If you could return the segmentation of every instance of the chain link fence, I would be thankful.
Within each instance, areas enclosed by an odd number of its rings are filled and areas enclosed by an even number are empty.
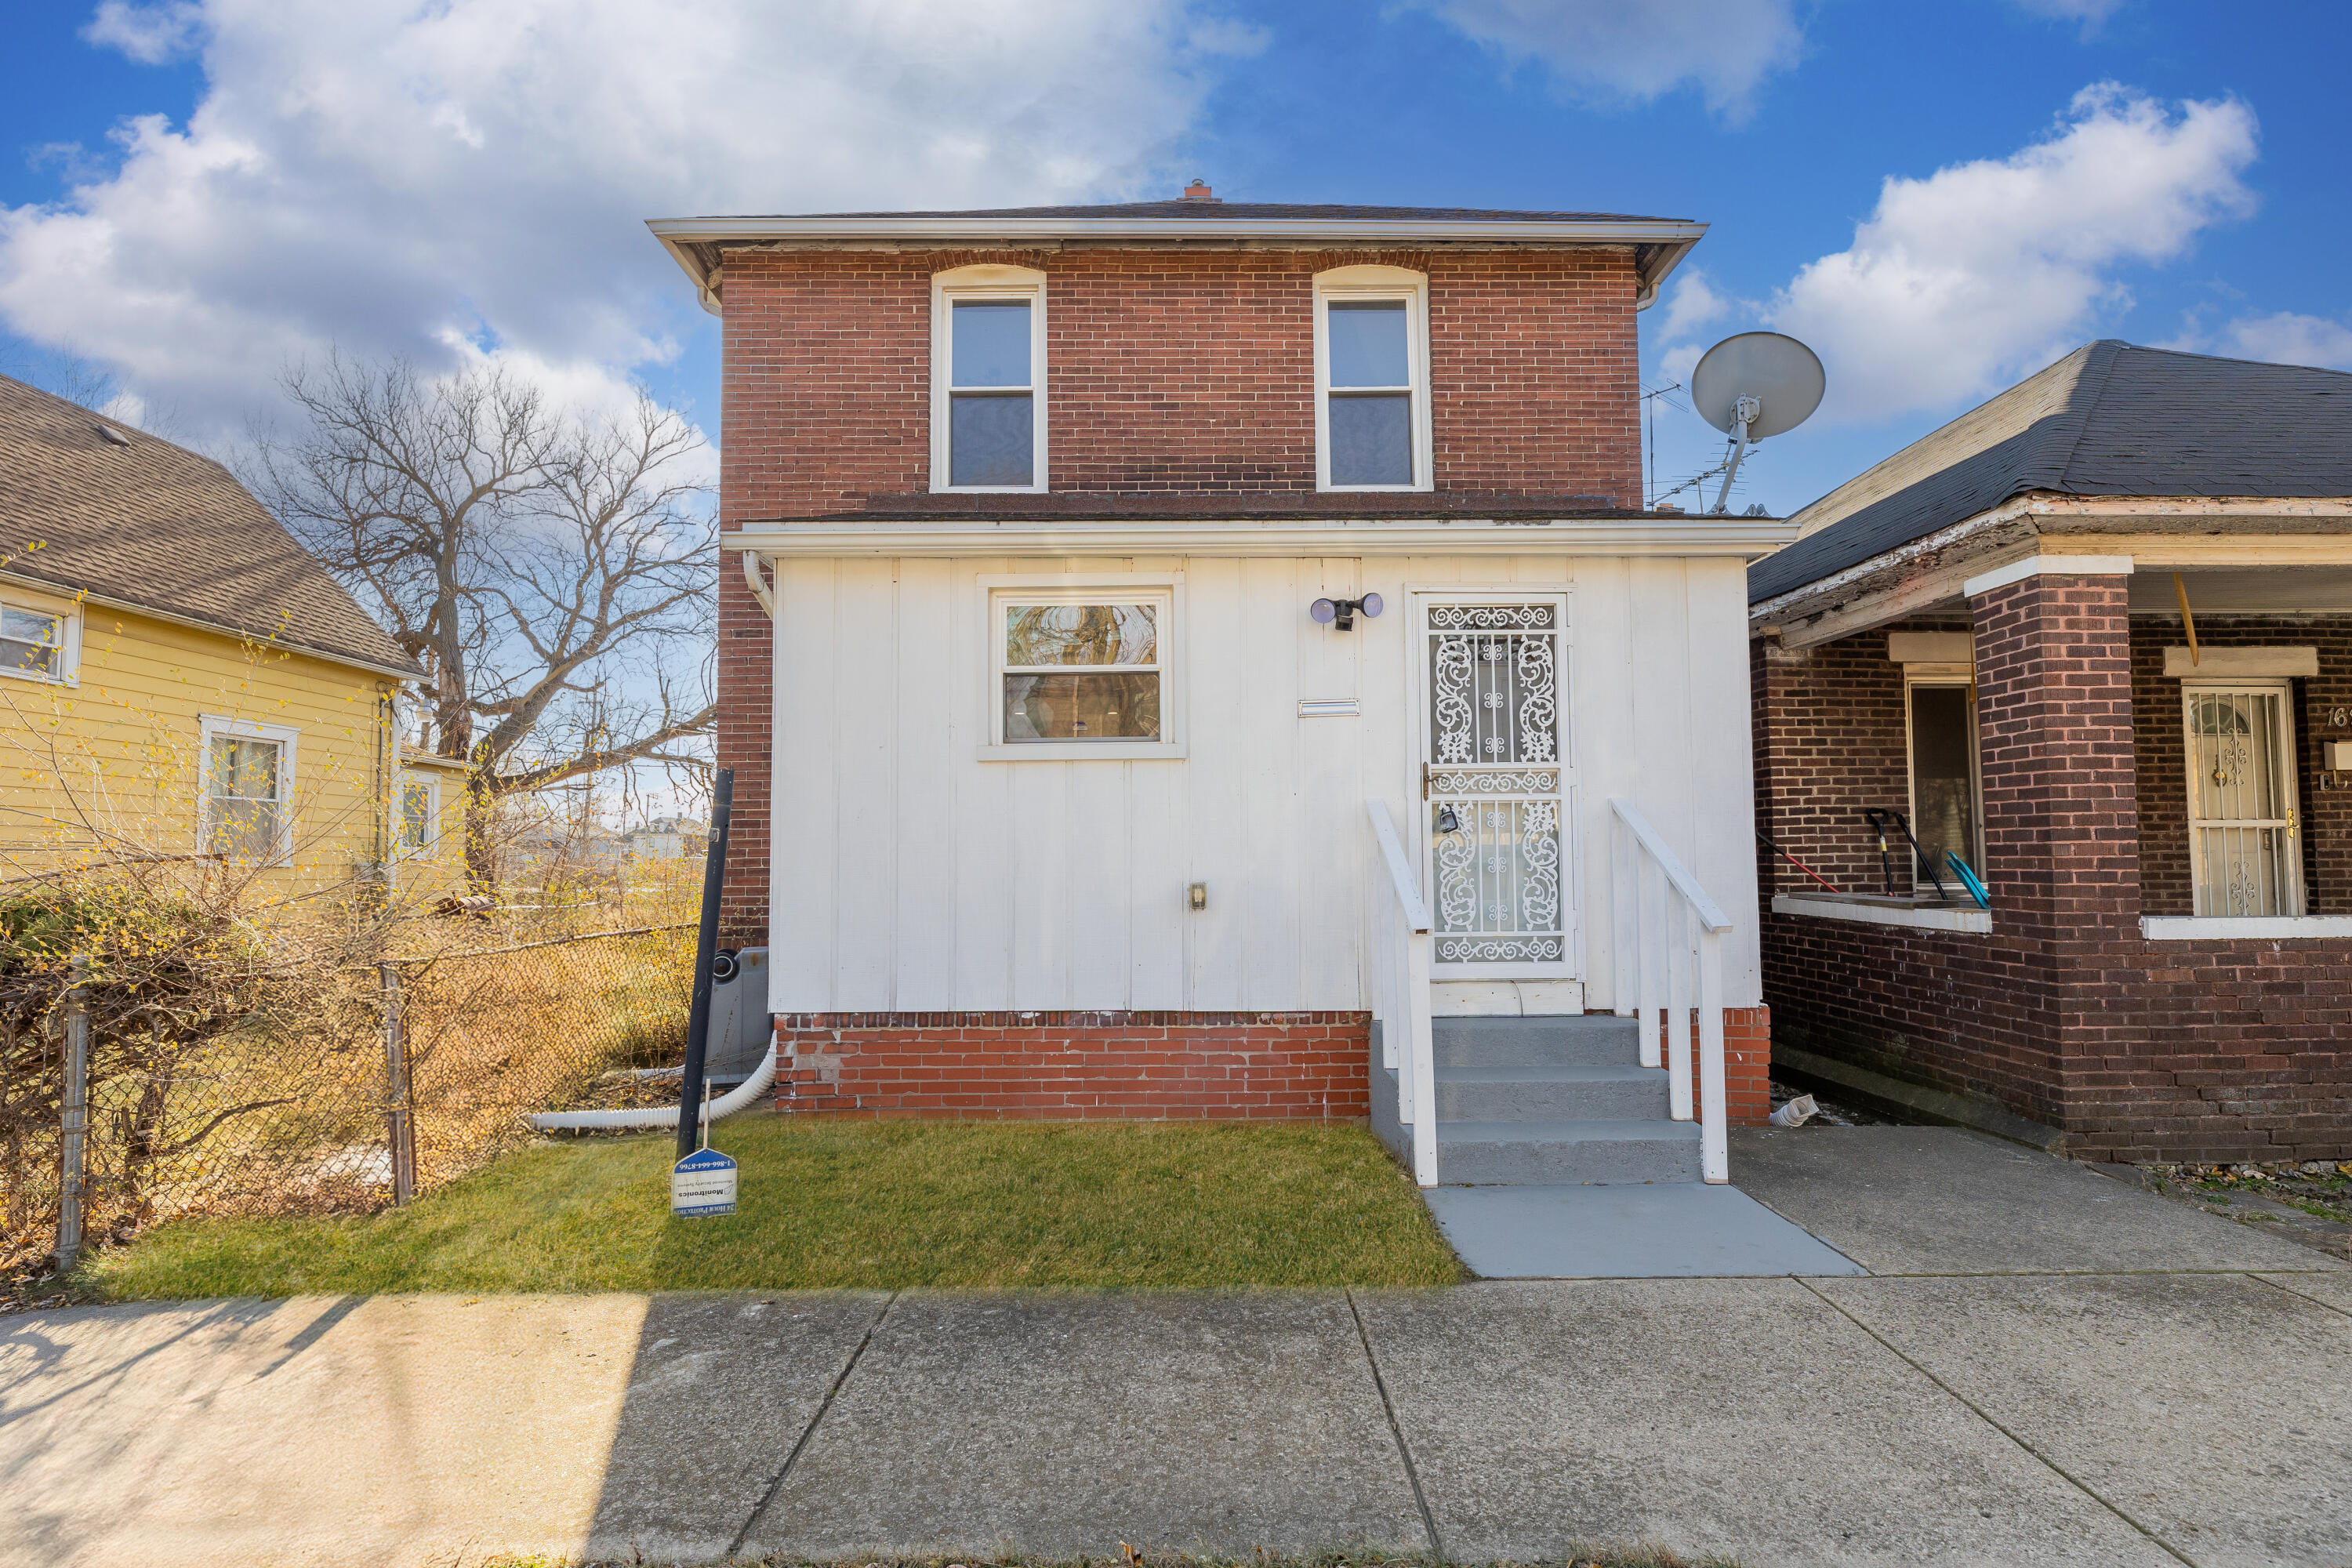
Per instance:
[[[83,1246],[122,1240],[151,1225],[184,1215],[362,1213],[443,1185],[534,1135],[526,1118],[534,1111],[676,1103],[677,1083],[637,1070],[673,1067],[683,1058],[696,932],[691,922],[541,936],[513,920],[421,927],[404,952],[378,963],[333,965],[275,995],[236,1026],[187,1042],[133,1007],[91,1016],[82,1182]],[[86,1004],[69,995],[64,1008],[8,1037],[0,1089],[0,1279],[29,1278],[56,1249],[66,1163],[68,1020]]]

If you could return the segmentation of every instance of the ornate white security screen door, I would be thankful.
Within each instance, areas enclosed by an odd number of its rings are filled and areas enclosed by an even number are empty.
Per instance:
[[[1572,975],[1573,917],[1567,817],[1573,780],[1566,751],[1565,595],[1425,596],[1419,601],[1423,667],[1423,829],[1428,848],[1435,969],[1456,977],[1561,979]]]
[[[2232,684],[2183,683],[2189,776],[2194,914],[2200,916],[2290,916],[2303,913],[2296,817],[2296,776],[2290,688],[2285,681]]]

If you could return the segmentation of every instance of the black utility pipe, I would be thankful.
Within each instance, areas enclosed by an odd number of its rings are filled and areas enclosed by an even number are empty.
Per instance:
[[[711,827],[708,846],[677,1129],[677,1155],[682,1159],[697,1151],[698,1142],[711,1009],[718,930],[731,808],[733,771],[724,768],[716,770]]]

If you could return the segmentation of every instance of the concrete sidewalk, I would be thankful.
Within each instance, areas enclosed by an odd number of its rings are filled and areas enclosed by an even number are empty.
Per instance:
[[[2352,1272],[2315,1253],[2045,1159],[1939,1130],[1859,1129],[1883,1137],[1736,1150],[1758,1196],[1873,1271],[1866,1278],[1508,1280],[1440,1291],[1131,1295],[866,1294],[301,1300],[92,1309],[0,1320],[0,1563],[453,1565],[503,1552],[664,1561],[954,1552],[1112,1555],[1118,1544],[1234,1552],[1367,1546],[1465,1560],[1558,1557],[1573,1542],[1645,1542],[1761,1564],[2342,1564],[2352,1561]]]

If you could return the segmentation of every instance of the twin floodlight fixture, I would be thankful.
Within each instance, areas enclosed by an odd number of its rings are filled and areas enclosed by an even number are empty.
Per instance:
[[[1317,623],[1329,625],[1341,631],[1353,630],[1355,617],[1359,613],[1368,618],[1379,617],[1384,606],[1381,596],[1376,593],[1368,593],[1358,598],[1317,598],[1309,607],[1310,616]]]

